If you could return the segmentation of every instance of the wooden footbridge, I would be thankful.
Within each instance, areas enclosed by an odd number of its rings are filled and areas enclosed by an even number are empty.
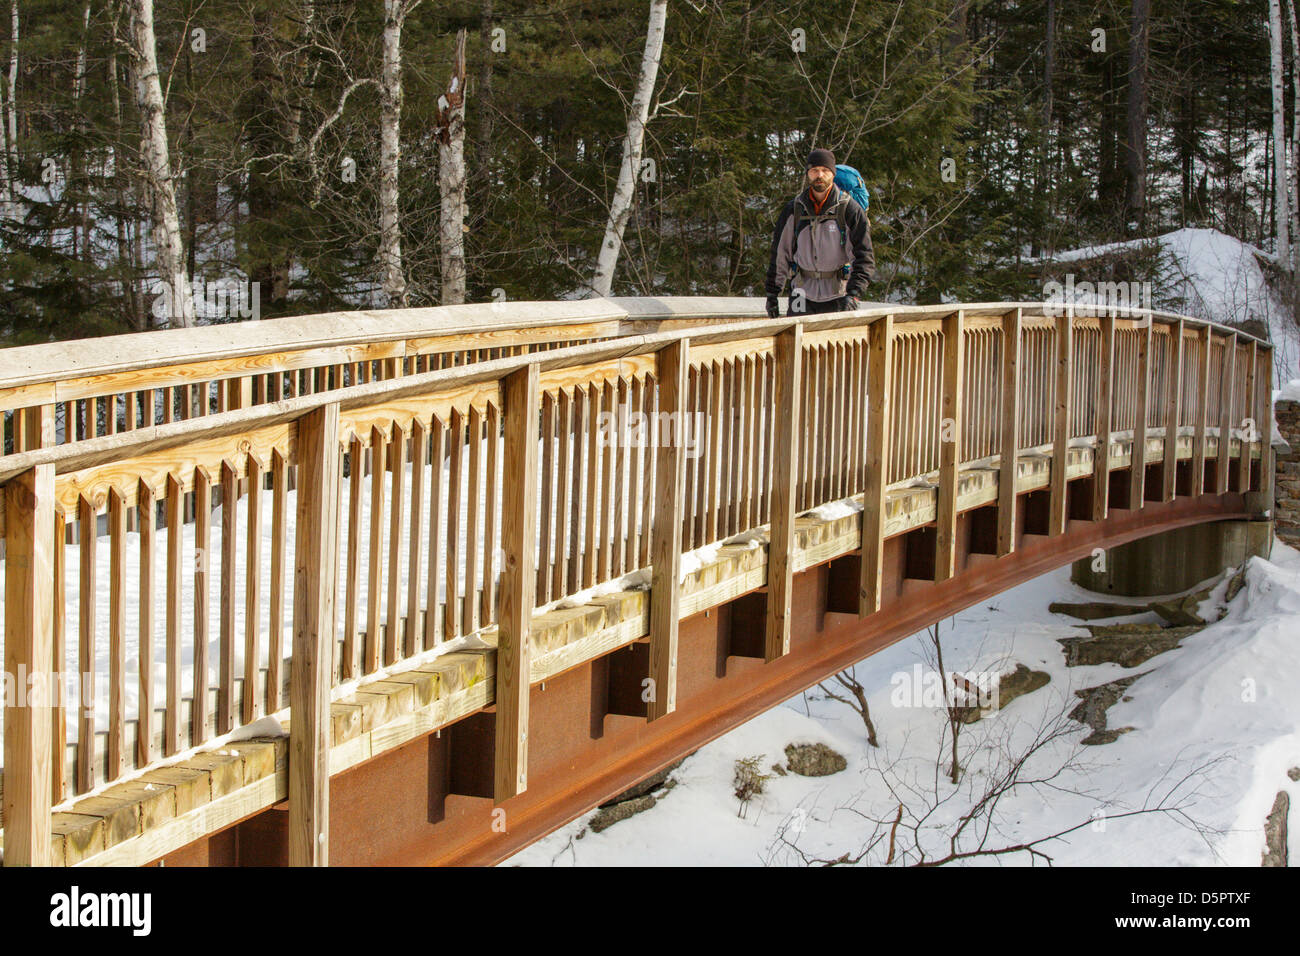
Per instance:
[[[406,864],[495,862],[776,703],[939,618],[1098,549],[1191,523],[1266,516],[1271,502],[1271,347],[1247,334],[1187,317],[1137,310],[1117,316],[1053,315],[1040,303],[865,308],[856,312],[769,321],[752,299],[607,299],[335,314],[11,349],[0,353],[5,627],[4,864]]]

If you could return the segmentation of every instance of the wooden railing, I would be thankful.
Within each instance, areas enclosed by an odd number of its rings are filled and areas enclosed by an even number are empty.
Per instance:
[[[937,577],[952,575],[960,469],[972,465],[1000,470],[999,552],[1014,548],[1016,458],[1025,452],[1052,456],[1051,531],[1066,527],[1066,458],[1071,442],[1094,445],[1096,514],[1105,516],[1113,442],[1130,442],[1145,461],[1148,439],[1175,431],[1192,439],[1192,493],[1270,488],[1271,468],[1251,474],[1252,447],[1266,454],[1272,356],[1267,344],[1232,330],[1161,312],[1097,318],[1045,315],[1041,303],[882,309],[791,319],[733,321],[749,304],[711,311],[684,300],[605,300],[606,320],[545,322],[557,304],[518,304],[513,321],[456,341],[407,327],[386,340],[400,354],[356,359],[373,345],[324,343],[286,357],[248,348],[220,372],[255,397],[189,420],[134,420],[135,428],[57,440],[56,416],[63,402],[101,402],[108,396],[175,393],[181,372],[174,355],[153,367],[18,382],[11,369],[7,394],[39,399],[16,419],[23,449],[0,459],[6,563],[5,661],[8,673],[70,672],[74,694],[5,711],[5,861],[41,861],[52,806],[235,731],[270,713],[290,718],[293,859],[319,862],[329,702],[385,668],[476,634],[497,641],[497,798],[525,788],[529,626],[534,609],[635,572],[651,587],[650,719],[674,710],[678,571],[682,553],[766,525],[769,551],[768,659],[788,651],[794,515],[817,506],[860,495],[864,506],[862,614],[879,609],[884,497],[888,487],[924,480],[938,487]],[[256,390],[283,365],[316,371],[314,388]],[[1177,441],[1165,441],[1162,499],[1173,498]],[[368,379],[356,362],[402,360],[402,374]],[[1142,505],[1146,468],[1131,469],[1131,501]],[[521,354],[481,353],[490,334]],[[1230,433],[1245,437],[1230,477]],[[68,524],[78,525],[76,546],[62,545]],[[1214,485],[1204,487],[1211,440]],[[454,365],[422,357],[464,354]]]

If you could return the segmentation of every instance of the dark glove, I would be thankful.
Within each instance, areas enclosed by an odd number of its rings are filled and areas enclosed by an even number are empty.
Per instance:
[[[777,295],[768,295],[766,301],[766,310],[769,318],[776,318],[780,316],[780,310],[779,299]]]
[[[856,296],[850,295],[846,295],[841,298],[841,311],[853,311],[860,308],[860,299]]]

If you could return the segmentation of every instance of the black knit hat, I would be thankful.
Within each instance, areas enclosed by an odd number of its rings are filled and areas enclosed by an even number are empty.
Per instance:
[[[836,169],[836,164],[834,155],[830,150],[822,149],[814,149],[810,152],[806,166],[806,170],[816,166],[822,166],[832,170]]]

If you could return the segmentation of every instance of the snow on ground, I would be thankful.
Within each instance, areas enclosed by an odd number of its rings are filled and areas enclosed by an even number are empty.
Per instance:
[[[1071,834],[1040,847],[1057,865],[1260,865],[1263,822],[1279,789],[1300,800],[1300,788],[1285,771],[1300,764],[1300,627],[1300,553],[1275,540],[1271,560],[1250,559],[1243,588],[1221,620],[1132,670],[1116,664],[1067,668],[1058,638],[1088,633],[1047,609],[1050,603],[1100,599],[1070,582],[1068,566],[1002,593],[941,623],[945,665],[949,671],[1007,670],[1017,661],[1049,674],[1052,682],[964,730],[960,739],[966,774],[957,788],[946,781],[947,755],[939,750],[944,717],[940,708],[903,705],[917,673],[932,671],[921,633],[857,664],[854,675],[865,685],[881,747],[868,747],[862,721],[847,705],[825,699],[816,688],[755,718],[691,755],[672,775],[677,782],[655,807],[598,833],[586,829],[591,813],[510,858],[514,865],[798,865],[801,853],[824,860],[859,854],[874,833],[884,838],[862,862],[882,863],[899,803],[909,808],[897,838],[900,849],[908,842],[907,821],[937,803],[920,839],[932,857],[943,855],[953,821],[972,806],[1010,756],[1020,755],[1078,702],[1073,691],[1141,674],[1108,713],[1109,728],[1133,727],[1108,745],[1082,747],[1090,728],[1065,719],[1059,736],[1035,753],[1022,776],[1049,779],[1048,783],[1017,788],[999,801],[986,847],[994,848],[1030,841],[1079,825]],[[791,742],[823,742],[847,757],[847,770],[826,777],[773,776],[742,814],[732,786],[735,761],[762,754],[761,768],[770,768]],[[1031,857],[1024,853],[970,860],[981,865],[1028,865]],[[1161,804],[1178,812],[1122,816]],[[1291,854],[1300,853],[1300,838],[1292,832]],[[1226,578],[1210,598],[1222,600]]]

